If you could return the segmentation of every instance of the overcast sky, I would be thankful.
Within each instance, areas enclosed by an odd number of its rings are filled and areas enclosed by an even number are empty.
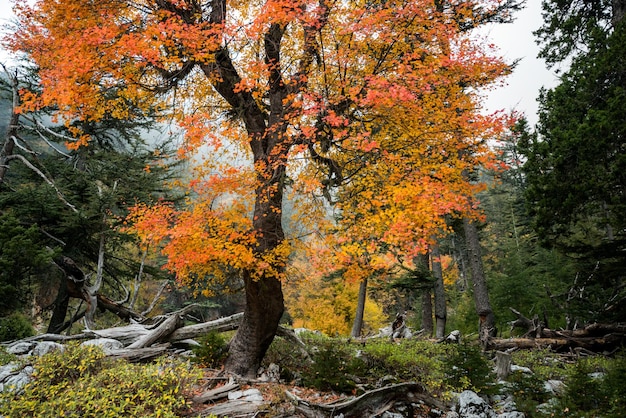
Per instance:
[[[527,0],[525,9],[517,13],[515,23],[503,25],[494,25],[489,29],[488,33],[494,44],[499,46],[502,54],[508,62],[517,59],[521,59],[515,70],[508,78],[506,86],[491,92],[485,106],[490,111],[501,110],[516,110],[524,112],[532,125],[538,120],[536,115],[538,107],[536,100],[541,87],[554,87],[557,83],[557,78],[553,72],[547,69],[544,61],[537,58],[539,48],[534,41],[534,37],[532,33],[540,27],[542,22],[541,11],[541,0]]]
[[[514,23],[506,25],[494,25],[487,30],[492,41],[501,48],[501,52],[507,61],[521,60],[514,72],[508,79],[507,85],[498,89],[490,94],[485,106],[488,111],[505,110],[517,110],[525,113],[532,125],[536,122],[537,102],[538,91],[542,86],[553,87],[557,83],[553,72],[547,70],[544,62],[536,58],[538,50],[532,34],[541,24],[541,0],[527,0],[526,7],[523,11],[519,12]],[[5,24],[11,15],[11,0],[0,0],[0,24]],[[0,52],[0,60],[6,61],[7,55]]]

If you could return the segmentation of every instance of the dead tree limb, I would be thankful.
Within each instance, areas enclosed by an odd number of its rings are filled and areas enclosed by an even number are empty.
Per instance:
[[[377,416],[385,411],[393,404],[399,402],[408,402],[413,403],[421,401],[428,405],[444,411],[447,407],[443,402],[429,395],[422,385],[412,382],[408,382],[395,385],[388,386],[367,392],[356,398],[340,403],[329,405],[308,403],[295,397],[291,394],[292,399],[296,399],[296,410],[309,418],[325,418],[333,416],[343,416],[347,418],[354,417]]]

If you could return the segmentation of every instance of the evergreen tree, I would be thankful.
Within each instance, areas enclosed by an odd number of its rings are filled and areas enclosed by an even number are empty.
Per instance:
[[[535,229],[543,244],[556,248],[577,262],[577,271],[564,298],[576,316],[582,320],[614,319],[624,315],[621,302],[625,297],[623,267],[626,263],[626,109],[626,28],[623,17],[626,2],[554,2],[545,2],[546,24],[538,33],[544,44],[542,54],[551,63],[557,63],[573,55],[570,69],[562,75],[559,86],[541,93],[539,121],[536,134],[526,136],[521,144],[526,160],[524,168],[527,183],[526,198]],[[562,27],[550,34],[559,21]]]

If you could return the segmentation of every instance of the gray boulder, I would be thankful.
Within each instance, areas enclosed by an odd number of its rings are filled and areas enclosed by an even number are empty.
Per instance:
[[[465,418],[497,418],[496,414],[488,402],[483,399],[474,392],[469,390],[465,390],[459,395],[458,402],[459,407],[458,410],[460,417]]]

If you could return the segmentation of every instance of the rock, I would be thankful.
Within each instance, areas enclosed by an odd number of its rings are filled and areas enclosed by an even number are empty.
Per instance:
[[[12,345],[7,348],[7,352],[10,354],[19,355],[24,355],[29,353],[36,345],[36,343],[32,342],[19,342]]]
[[[39,357],[51,352],[55,351],[59,351],[63,352],[65,348],[63,345],[55,342],[43,341],[36,344],[36,345],[32,350],[31,355]]]
[[[445,337],[444,342],[447,343],[460,343],[461,336],[461,332],[458,330],[454,330],[449,333],[449,335]]]
[[[553,395],[557,395],[562,393],[565,387],[564,382],[559,380],[549,380],[545,382],[544,383],[544,390],[548,393]]]
[[[458,402],[459,406],[458,411],[461,418],[496,418],[496,414],[488,403],[474,392],[469,390],[465,390],[459,395]]]
[[[263,397],[261,393],[258,389],[248,389],[243,391],[243,399],[250,402],[261,402],[263,401]]]
[[[2,391],[7,391],[20,392],[25,385],[29,383],[32,379],[32,375],[34,371],[33,366],[27,366],[15,374],[8,376],[2,383]]]
[[[497,415],[497,418],[525,418],[525,414],[521,412],[517,411],[510,411],[512,412],[507,412]]]
[[[0,383],[2,382],[10,376],[18,373],[19,366],[16,362],[12,362],[0,367]]]
[[[97,346],[101,348],[105,354],[111,354],[117,350],[124,348],[123,344],[119,341],[115,339],[105,338],[99,338],[97,339],[87,340],[80,345],[85,346],[91,346],[89,345]]]
[[[280,379],[280,368],[276,363],[271,363],[266,370],[261,369],[260,374],[259,380],[265,382],[272,382],[277,383]]]
[[[257,389],[251,388],[253,389],[241,390],[233,391],[228,393],[228,399],[232,401],[233,400],[240,400],[252,402],[259,402],[264,401],[261,392]]]
[[[512,364],[510,370],[511,372],[515,372],[517,371],[528,374],[533,374],[532,370],[530,368],[521,366],[515,365]]]
[[[500,396],[500,400],[496,402],[498,404],[496,409],[501,413],[515,412],[517,407],[513,398],[511,395],[508,395],[504,397]]]

